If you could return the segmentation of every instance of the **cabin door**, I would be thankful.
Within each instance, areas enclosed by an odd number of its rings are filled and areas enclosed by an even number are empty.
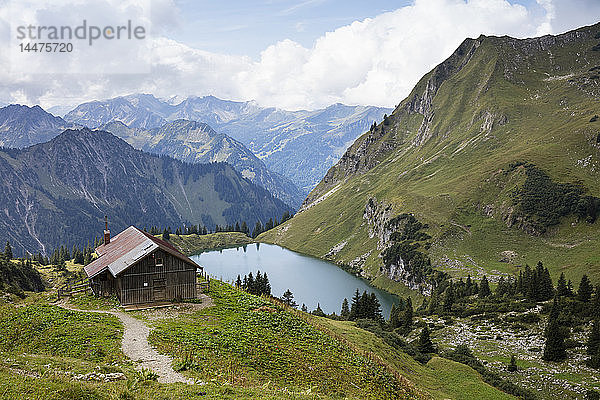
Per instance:
[[[154,299],[155,301],[162,300],[166,300],[166,283],[165,279],[154,279],[153,282],[153,287]]]

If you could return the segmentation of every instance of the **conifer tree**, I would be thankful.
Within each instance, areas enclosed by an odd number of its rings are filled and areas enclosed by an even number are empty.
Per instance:
[[[563,334],[560,329],[559,320],[558,322],[559,308],[557,298],[555,297],[554,301],[548,320],[547,326],[545,332],[546,341],[545,343],[543,356],[542,358],[546,361],[564,361],[567,357]]]
[[[303,303],[301,309],[301,311],[306,312],[308,312],[307,306]]]
[[[481,280],[479,287],[479,291],[478,296],[481,298],[485,298],[489,296],[490,296],[491,292],[489,285],[489,283],[487,277],[486,278],[485,274]]]
[[[428,353],[435,353],[435,348],[430,338],[430,333],[429,329],[427,325],[426,325],[421,331],[420,335],[417,342],[417,348],[420,352],[425,354]]]
[[[254,279],[254,285],[250,292],[251,293],[256,295],[260,295],[262,293],[263,283],[262,275],[260,271],[261,270],[258,270]]]
[[[567,284],[564,273],[561,273],[561,274],[557,282],[557,284],[556,291],[558,296],[568,296],[569,294],[568,287],[567,289]]]
[[[523,272],[519,270],[519,274],[516,285],[516,289],[517,293],[521,293],[521,294],[525,295],[524,285],[524,281]]]
[[[495,293],[496,297],[502,297],[509,292],[509,289],[507,284],[506,281],[503,276],[501,276],[498,282]]]
[[[581,279],[577,293],[577,299],[583,302],[589,302],[591,298],[593,288],[586,274],[584,274]]]
[[[265,272],[263,276],[263,294],[267,296],[270,296],[271,294],[271,286],[268,279],[267,273]],[[297,305],[295,302],[293,307],[297,307]]]
[[[359,310],[359,306],[361,298],[358,288],[357,288],[355,293],[353,297],[352,298],[352,302],[350,311],[349,320],[354,320],[361,317],[358,316]]]
[[[473,283],[470,274],[469,274],[466,280],[465,286],[466,290],[466,295],[469,296],[475,293],[472,292],[473,288]]]
[[[255,285],[254,278],[252,272],[249,272],[245,289],[249,292],[252,293],[254,289]]]
[[[241,232],[245,234],[245,235],[249,235],[249,229],[247,225],[246,221],[243,221],[241,225]]]
[[[292,293],[288,288],[283,294],[281,298],[282,302],[291,307],[295,308],[297,307],[297,303],[293,300],[294,298],[293,294]]]
[[[516,372],[518,369],[516,362],[516,358],[515,355],[512,355],[511,358],[510,363],[507,368],[508,371],[511,372]]]
[[[273,219],[271,217],[267,222],[265,226],[265,231],[267,231],[271,229],[273,229],[274,225]]]
[[[592,316],[597,319],[600,319],[600,285],[597,285],[595,289],[594,295],[592,299],[592,303],[591,308]]]
[[[252,233],[252,237],[255,238],[263,232],[263,230],[262,225],[260,221],[257,221],[255,225],[254,229]]]
[[[350,312],[349,308],[349,304],[347,298],[344,298],[341,308],[340,316],[346,319],[349,317]]]
[[[596,369],[600,369],[600,348],[598,349],[597,349],[595,354],[591,355],[591,357],[587,360],[586,364],[590,367]]]
[[[539,269],[538,286],[538,292],[537,301],[546,301],[552,299],[554,295],[554,289],[552,280],[549,272],[547,268],[541,268],[542,263],[540,262],[537,264],[541,267]]]
[[[584,400],[600,400],[600,393],[595,390],[589,389],[591,390],[587,390]]]
[[[237,288],[241,288],[242,287],[242,283],[240,275],[238,274],[236,282],[236,286]]]
[[[391,329],[392,330],[396,329],[399,325],[400,324],[399,319],[399,315],[398,309],[395,304],[392,304],[391,310],[390,313],[389,325]]]
[[[4,257],[8,260],[10,260],[13,258],[13,254],[11,246],[9,241],[7,240],[5,247],[4,253]]]
[[[443,308],[444,312],[451,312],[452,310],[452,304],[453,306],[455,300],[454,287],[452,281],[450,281],[448,286],[445,291],[444,294]]]
[[[381,306],[375,294],[376,293],[371,293],[370,298],[368,304],[369,304],[367,318],[369,318],[373,319],[377,321],[382,321],[384,320],[381,309]]]
[[[427,311],[429,315],[435,314],[437,312],[439,305],[439,295],[437,291],[435,291],[432,295],[429,303]]]
[[[325,317],[326,315],[320,307],[320,305],[318,302],[317,307],[312,313],[312,314],[316,316]]]
[[[591,331],[588,337],[587,344],[587,354],[592,356],[596,354],[600,349],[600,320],[596,319],[593,323]]]

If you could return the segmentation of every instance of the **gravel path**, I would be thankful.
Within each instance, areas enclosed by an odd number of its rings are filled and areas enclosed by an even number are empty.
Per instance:
[[[181,374],[173,370],[171,366],[172,359],[168,356],[159,354],[155,349],[151,347],[148,341],[148,337],[151,329],[142,321],[120,311],[84,310],[74,308],[64,303],[59,303],[58,306],[70,310],[82,312],[104,313],[113,315],[120,319],[124,326],[124,333],[122,343],[122,352],[133,361],[137,363],[137,369],[146,368],[150,369],[159,375],[158,381],[162,383],[168,383],[181,382],[189,384],[193,384],[194,380],[185,377]]]

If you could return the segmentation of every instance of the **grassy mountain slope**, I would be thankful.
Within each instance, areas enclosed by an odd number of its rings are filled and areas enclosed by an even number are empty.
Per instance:
[[[103,216],[108,215],[114,233],[118,232],[130,225],[147,226],[180,226],[185,223],[200,224],[208,226],[230,224],[245,220],[249,225],[280,216],[290,208],[263,189],[245,179],[226,163],[202,164],[189,164],[167,157],[160,157],[137,150],[108,132],[84,130],[65,131],[51,141],[21,150],[0,150],[0,174],[2,181],[0,196],[3,217],[0,221],[0,236],[9,239],[17,253],[47,251],[61,244],[71,246],[76,243],[81,245],[99,234]]]
[[[186,398],[233,399],[267,398],[271,399],[465,399],[469,398],[508,399],[512,397],[484,383],[478,373],[463,365],[435,356],[427,365],[421,365],[399,350],[392,348],[373,334],[358,328],[351,322],[332,321],[281,308],[264,298],[252,296],[213,279],[210,293],[215,305],[202,309],[183,304],[175,308],[132,312],[133,316],[154,327],[149,339],[159,350],[174,357],[173,367],[201,384],[164,384],[146,379],[122,353],[120,347],[123,331],[120,321],[115,316],[64,310],[47,302],[56,295],[49,292],[33,296],[16,304],[0,304],[0,390],[5,398],[42,399],[175,399]],[[109,301],[88,296],[70,298],[71,305],[83,309],[109,309]],[[89,374],[123,373],[122,380],[107,382],[83,377]],[[392,371],[404,377],[400,382]],[[343,336],[345,340],[341,343],[336,337]]]
[[[429,253],[435,266],[458,276],[485,272],[493,274],[518,272],[518,266],[543,260],[555,278],[562,270],[576,282],[584,271],[600,282],[599,223],[588,223],[571,209],[551,224],[538,224],[557,209],[562,197],[554,190],[564,183],[576,185],[581,193],[575,202],[586,196],[599,197],[600,165],[600,121],[595,120],[600,92],[600,23],[561,35],[521,40],[505,37],[483,37],[465,40],[452,56],[425,75],[390,117],[356,141],[307,198],[300,213],[286,223],[263,235],[261,239],[320,257],[327,256],[338,263],[353,264],[382,287],[398,291],[403,286],[390,280],[379,256],[386,239],[385,224],[391,216],[404,212],[413,213],[418,220],[428,224],[427,231],[433,238]],[[534,169],[554,183],[542,186],[542,179],[527,182],[529,163],[535,165]],[[539,209],[531,210],[523,193],[531,195]],[[510,262],[500,262],[505,251],[511,252]]]
[[[319,317],[319,322],[326,325],[330,330],[355,344],[364,350],[373,352],[379,356],[392,368],[398,371],[434,399],[463,399],[467,400],[475,398],[480,399],[514,399],[511,395],[504,393],[482,381],[481,376],[469,367],[444,358],[435,356],[425,365],[418,363],[411,357],[400,350],[391,346],[371,332],[366,331],[355,326],[355,323],[348,321],[337,321]]]

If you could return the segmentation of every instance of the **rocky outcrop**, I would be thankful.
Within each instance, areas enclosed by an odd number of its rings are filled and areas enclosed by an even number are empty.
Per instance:
[[[372,254],[372,250],[369,251],[355,258],[348,263],[349,266],[352,270],[359,271],[360,275],[366,278],[366,277],[364,273],[364,268],[366,261],[371,254]]]
[[[376,198],[370,198],[367,203],[364,210],[363,217],[369,225],[369,235],[371,238],[378,237],[378,242],[377,249],[380,250],[380,258],[384,250],[392,245],[392,234],[400,230],[404,225],[404,219],[395,218],[392,205],[384,201],[378,202]],[[380,272],[384,274],[390,279],[394,281],[401,282],[410,288],[426,295],[430,294],[433,287],[431,283],[427,282],[417,282],[411,271],[408,270],[404,260],[398,257],[398,261],[387,266],[382,262],[380,268]]]
[[[495,127],[505,125],[508,121],[508,116],[494,112],[489,110],[486,110],[480,115],[479,120],[481,121],[480,132],[483,133],[490,133]]]
[[[346,246],[347,242],[348,241],[342,241],[331,248],[329,252],[324,255],[324,258],[331,258],[335,256]]]
[[[505,202],[501,204],[487,204],[480,207],[481,212],[486,216],[492,218],[496,216],[502,220],[508,228],[514,228],[519,229],[528,234],[536,236],[541,234],[538,230],[521,215],[517,212],[514,205]]]
[[[383,250],[389,244],[390,236],[395,231],[388,227],[388,222],[391,218],[393,213],[393,209],[391,204],[384,202],[378,202],[376,198],[370,198],[367,203],[364,210],[363,217],[369,225],[369,238],[377,237],[378,241],[377,250]]]

